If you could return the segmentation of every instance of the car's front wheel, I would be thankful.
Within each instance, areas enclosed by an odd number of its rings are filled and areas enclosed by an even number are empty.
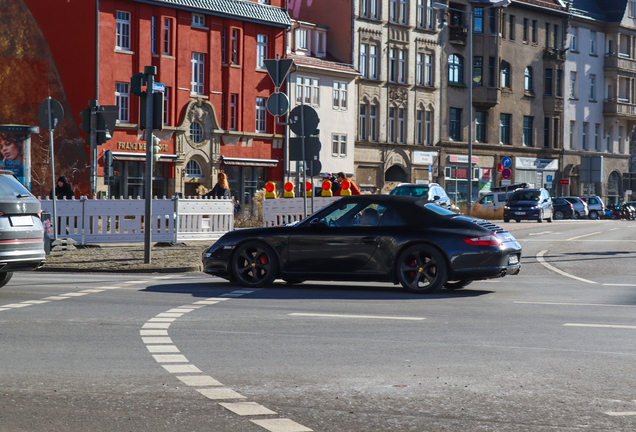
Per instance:
[[[447,265],[441,253],[432,247],[427,245],[415,245],[410,247],[403,252],[398,260],[397,268],[399,281],[406,290],[416,293],[431,293],[441,288],[447,282]]]
[[[593,210],[589,214],[589,219],[594,220],[599,219],[599,215],[598,212]]]
[[[13,273],[11,272],[3,272],[1,273],[0,274],[0,287],[2,287],[6,285],[11,279],[13,275]]]
[[[564,217],[564,213],[562,211],[558,210],[554,213],[554,219],[558,220],[562,220]]]
[[[239,246],[235,252],[232,259],[232,270],[237,282],[246,287],[262,287],[271,285],[275,278],[278,272],[278,260],[276,254],[270,247],[263,243],[259,242],[248,242]]]

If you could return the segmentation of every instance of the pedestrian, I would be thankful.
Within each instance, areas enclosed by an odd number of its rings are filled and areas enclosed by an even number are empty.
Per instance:
[[[206,197],[221,198],[230,198],[231,196],[227,176],[224,172],[220,172],[217,177],[217,182],[213,189],[205,195]]]
[[[60,176],[57,181],[57,184],[51,192],[50,197],[53,198],[53,194],[54,192],[57,199],[72,199],[75,197],[73,189],[71,185],[67,181],[66,176]]]
[[[345,176],[344,172],[340,172],[336,175],[337,179],[337,180],[340,184],[340,188],[337,193],[334,193],[334,196],[340,196],[341,194],[342,182],[345,180],[349,182],[350,187],[351,195],[361,195],[361,192],[357,185],[349,178]]]

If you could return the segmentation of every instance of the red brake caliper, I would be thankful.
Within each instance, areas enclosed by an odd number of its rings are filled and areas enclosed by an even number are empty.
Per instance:
[[[414,271],[410,271],[412,272],[409,272],[409,276],[413,279],[414,279],[416,274]],[[412,260],[409,265],[412,267],[415,267],[416,263],[416,261]]]
[[[268,264],[268,260],[266,255],[262,255],[259,257],[259,261],[264,265]]]

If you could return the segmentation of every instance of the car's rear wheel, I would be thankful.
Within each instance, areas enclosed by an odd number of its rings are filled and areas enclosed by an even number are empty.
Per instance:
[[[263,243],[259,242],[248,242],[239,246],[235,252],[232,259],[232,270],[237,282],[246,287],[262,287],[271,285],[275,278],[278,272],[278,260],[276,254],[270,247]]]
[[[471,283],[472,283],[472,280],[461,280],[457,281],[450,281],[445,283],[444,288],[445,288],[449,290],[455,290],[463,288],[467,286]]]
[[[504,223],[508,223],[509,221],[510,220],[505,218],[503,219]]]
[[[6,285],[11,279],[13,275],[13,273],[11,272],[3,272],[1,273],[0,274],[0,287],[2,287]]]
[[[594,220],[598,219],[599,217],[599,216],[598,212],[593,210],[589,214],[589,219]]]
[[[564,219],[564,213],[562,211],[558,210],[554,213],[554,219],[556,220],[560,220]]]
[[[579,219],[580,217],[577,211],[574,211],[573,214],[573,219]]]
[[[415,245],[410,247],[403,252],[398,260],[397,268],[399,281],[406,290],[416,293],[431,293],[441,288],[447,282],[447,266],[442,254],[431,246],[423,245]]]

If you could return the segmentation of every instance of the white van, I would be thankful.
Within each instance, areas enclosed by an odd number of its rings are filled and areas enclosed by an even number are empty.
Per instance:
[[[483,193],[475,204],[475,208],[486,210],[495,210],[505,205],[511,195],[517,190],[530,187],[527,183],[522,183],[511,185],[492,188],[490,192]]]

